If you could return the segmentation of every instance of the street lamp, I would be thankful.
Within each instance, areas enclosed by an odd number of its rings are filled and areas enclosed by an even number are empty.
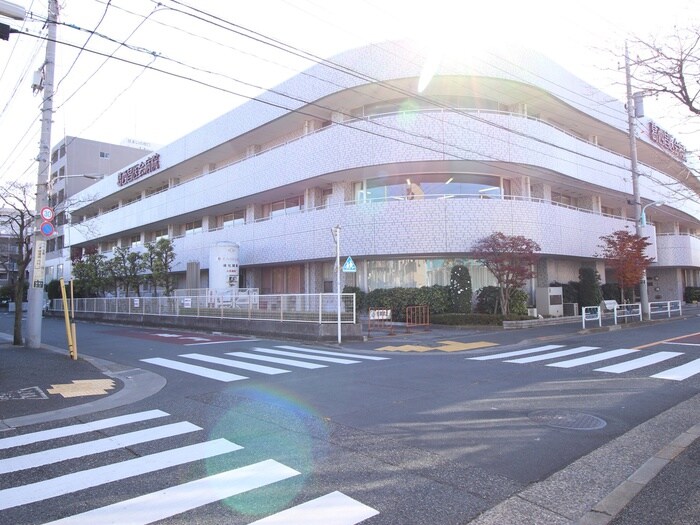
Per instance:
[[[646,227],[647,223],[646,217],[646,213],[645,212],[648,207],[653,206],[659,207],[665,204],[665,201],[655,201],[643,206],[643,207],[641,211],[641,215],[639,218],[641,226],[642,227]]]

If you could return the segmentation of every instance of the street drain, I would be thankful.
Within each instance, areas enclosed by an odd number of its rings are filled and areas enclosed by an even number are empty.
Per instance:
[[[604,428],[607,423],[602,419],[593,415],[575,411],[567,410],[556,409],[552,410],[541,410],[530,413],[528,417],[534,422],[552,427],[576,430],[595,430]]]

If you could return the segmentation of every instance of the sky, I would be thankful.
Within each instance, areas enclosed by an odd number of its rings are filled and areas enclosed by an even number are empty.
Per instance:
[[[168,144],[266,90],[310,67],[314,62],[298,57],[299,51],[328,59],[344,50],[386,40],[411,38],[435,48],[499,42],[536,49],[592,85],[621,100],[625,98],[623,49],[626,38],[671,35],[675,24],[681,27],[700,25],[693,0],[604,0],[573,3],[554,0],[506,1],[439,0],[407,2],[403,0],[128,0],[61,0],[56,52],[54,113],[50,145],[56,145],[65,135],[120,144],[127,140],[157,145]],[[45,23],[48,0],[14,0],[29,13],[25,21],[10,21],[10,25],[21,32],[0,43],[0,184],[37,181],[42,93],[33,93],[31,86],[34,73],[45,61]],[[646,113],[690,148],[700,150],[696,121],[690,119],[687,111],[668,100],[645,100]]]

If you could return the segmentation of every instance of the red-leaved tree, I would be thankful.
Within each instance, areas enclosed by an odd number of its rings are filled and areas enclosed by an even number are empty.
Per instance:
[[[651,245],[647,237],[643,237],[625,230],[619,230],[608,235],[599,237],[602,242],[598,247],[602,250],[599,256],[605,259],[607,264],[615,270],[618,284],[621,289],[621,299],[624,303],[624,290],[633,287],[639,283],[647,267],[653,262],[653,258],[646,256],[646,248]]]
[[[508,315],[510,302],[513,293],[524,286],[527,280],[535,276],[535,270],[534,266],[537,261],[540,246],[534,241],[523,236],[509,236],[500,232],[496,232],[481,239],[474,244],[471,251],[475,259],[481,262],[496,278],[500,291],[500,304],[502,315]]]

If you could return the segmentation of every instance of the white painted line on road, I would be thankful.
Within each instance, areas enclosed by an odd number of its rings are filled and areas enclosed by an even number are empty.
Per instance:
[[[241,446],[223,439],[215,440],[170,450],[92,469],[77,472],[46,480],[25,485],[0,490],[0,510],[6,509],[80,491],[92,487],[115,481],[121,480],[179,465],[220,455],[239,450]]]
[[[100,508],[45,524],[46,525],[77,525],[114,524],[145,525],[171,517],[201,506],[208,504],[299,475],[299,472],[273,460],[266,460],[258,463],[220,473]]]
[[[0,440],[0,449],[5,449],[18,446],[61,438],[123,425],[168,416],[169,414],[160,410],[150,410],[116,417],[103,419],[92,422],[74,425],[6,438]]]
[[[511,360],[507,360],[506,362],[515,363],[528,363],[541,361],[587,352],[593,350],[599,349],[599,347],[584,346],[571,349],[549,353],[542,355],[533,356]]]
[[[320,497],[254,522],[249,525],[326,525],[330,523],[334,525],[354,525],[380,513],[378,511],[338,491]]]
[[[547,351],[563,347],[565,345],[546,345],[544,346],[516,351],[502,353],[496,354],[492,354],[484,356],[467,358],[465,359],[472,360],[492,360],[524,355]]]
[[[387,360],[392,359],[387,357],[372,356],[353,354],[336,352],[332,351],[324,351],[299,347],[281,345],[274,348],[279,348],[296,351],[325,355],[342,357],[346,357],[365,360]]]
[[[334,358],[315,355],[301,354],[297,352],[290,352],[265,348],[254,348],[255,351],[274,355],[278,355],[297,358],[308,359],[339,364],[355,364],[361,362],[356,360],[351,360],[339,358]]]
[[[664,379],[675,380],[680,381],[700,373],[700,358],[678,367],[672,368],[660,373],[651,376],[649,377]]]
[[[653,354],[618,364],[596,369],[594,370],[604,372],[615,373],[617,374],[641,368],[664,361],[683,354],[680,352],[658,352]]]
[[[201,428],[188,422],[181,422],[168,425],[142,430],[82,443],[61,447],[0,460],[0,474],[19,471],[95,454],[127,447],[132,445],[201,430]]]
[[[639,352],[639,350],[631,349],[618,349],[580,358],[548,364],[545,366],[563,368],[571,368],[587,364],[601,361],[633,353]]]
[[[149,358],[147,359],[142,359],[141,361],[160,366],[200,376],[225,382],[228,382],[248,379],[247,377],[198,366],[162,358]]]
[[[244,352],[232,352],[226,354],[229,355],[262,361],[268,362],[309,369],[314,369],[327,367],[327,365],[297,361],[288,359],[279,358],[263,355]]]
[[[179,356],[211,363],[233,368],[237,368],[269,375],[274,375],[291,372],[288,370],[282,369],[240,361],[215,357],[202,354],[195,354],[183,354]]]

